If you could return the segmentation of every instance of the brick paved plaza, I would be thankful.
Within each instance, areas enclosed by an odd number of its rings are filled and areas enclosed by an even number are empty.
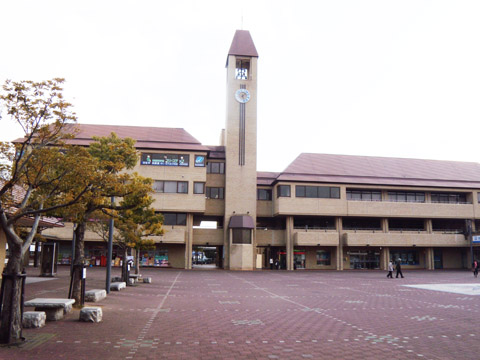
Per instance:
[[[142,269],[143,276],[152,276],[153,284],[142,284],[117,292],[111,292],[109,297],[94,305],[103,307],[103,322],[95,324],[78,322],[79,311],[75,310],[62,321],[48,322],[42,329],[24,329],[26,342],[18,347],[0,347],[0,359],[359,359],[480,359],[480,295],[480,281],[467,271],[404,271],[405,279],[387,279],[384,271],[299,271],[293,272],[275,271],[237,272],[218,270],[204,270]],[[29,283],[26,287],[26,301],[35,297],[67,297],[69,268],[61,267],[57,279],[34,282],[38,269],[29,268]],[[402,286],[417,284],[470,284],[464,288],[473,295],[421,289]],[[105,288],[105,268],[89,268],[87,274],[87,289]]]

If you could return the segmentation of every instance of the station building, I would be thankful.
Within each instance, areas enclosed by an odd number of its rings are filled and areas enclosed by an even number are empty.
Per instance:
[[[213,251],[212,261],[220,268],[236,270],[270,269],[270,259],[278,263],[278,267],[286,270],[313,269],[343,270],[348,269],[386,269],[390,259],[400,259],[406,269],[447,269],[470,268],[472,257],[480,258],[480,247],[472,243],[470,234],[480,227],[480,163],[302,153],[280,173],[257,171],[257,68],[258,54],[249,32],[239,29],[235,34],[227,58],[227,111],[225,129],[221,131],[220,145],[203,145],[183,129],[79,124],[74,144],[88,146],[94,136],[107,136],[114,132],[120,137],[130,137],[136,140],[139,161],[134,170],[141,175],[154,179],[154,208],[164,215],[165,235],[155,238],[157,249],[141,252],[142,266],[165,266],[190,269],[201,251]],[[73,229],[72,224],[63,227],[45,230],[42,235],[59,244],[60,260],[68,263]],[[106,252],[104,242],[92,232],[86,235],[86,256],[93,265],[103,265]],[[201,225],[212,224],[210,228]]]

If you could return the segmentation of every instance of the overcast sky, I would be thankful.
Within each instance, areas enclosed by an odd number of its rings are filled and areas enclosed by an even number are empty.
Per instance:
[[[249,30],[259,53],[258,84],[258,171],[281,171],[302,152],[436,159],[480,162],[480,150],[476,139],[480,124],[480,1],[401,0],[261,1],[187,1],[183,0],[169,1],[37,1],[0,1],[0,32],[2,36],[0,56],[0,80],[42,80],[64,76],[67,99],[73,103],[80,123],[175,127],[183,128],[205,145],[217,145],[225,123],[226,57],[236,28]],[[21,134],[4,118],[0,123],[0,140],[11,140]]]

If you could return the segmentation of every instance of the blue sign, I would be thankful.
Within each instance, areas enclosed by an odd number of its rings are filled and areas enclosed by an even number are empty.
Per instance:
[[[480,236],[473,236],[472,238],[472,242],[475,243],[480,243]]]

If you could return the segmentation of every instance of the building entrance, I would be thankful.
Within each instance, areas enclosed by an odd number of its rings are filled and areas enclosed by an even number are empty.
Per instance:
[[[371,250],[367,250],[365,251],[349,251],[348,253],[350,260],[350,269],[380,269],[380,255],[379,251]]]
[[[435,249],[434,252],[434,269],[443,269],[443,257],[442,250],[438,249]]]
[[[295,249],[294,252],[294,269],[305,269],[306,258],[306,254],[304,249]]]
[[[194,246],[192,249],[192,268],[215,268],[222,267],[222,248],[224,247],[218,246]]]
[[[265,249],[264,268],[271,269],[285,269],[286,267],[286,255],[285,248],[283,247],[267,247]],[[272,259],[272,264],[270,264],[270,259]]]

